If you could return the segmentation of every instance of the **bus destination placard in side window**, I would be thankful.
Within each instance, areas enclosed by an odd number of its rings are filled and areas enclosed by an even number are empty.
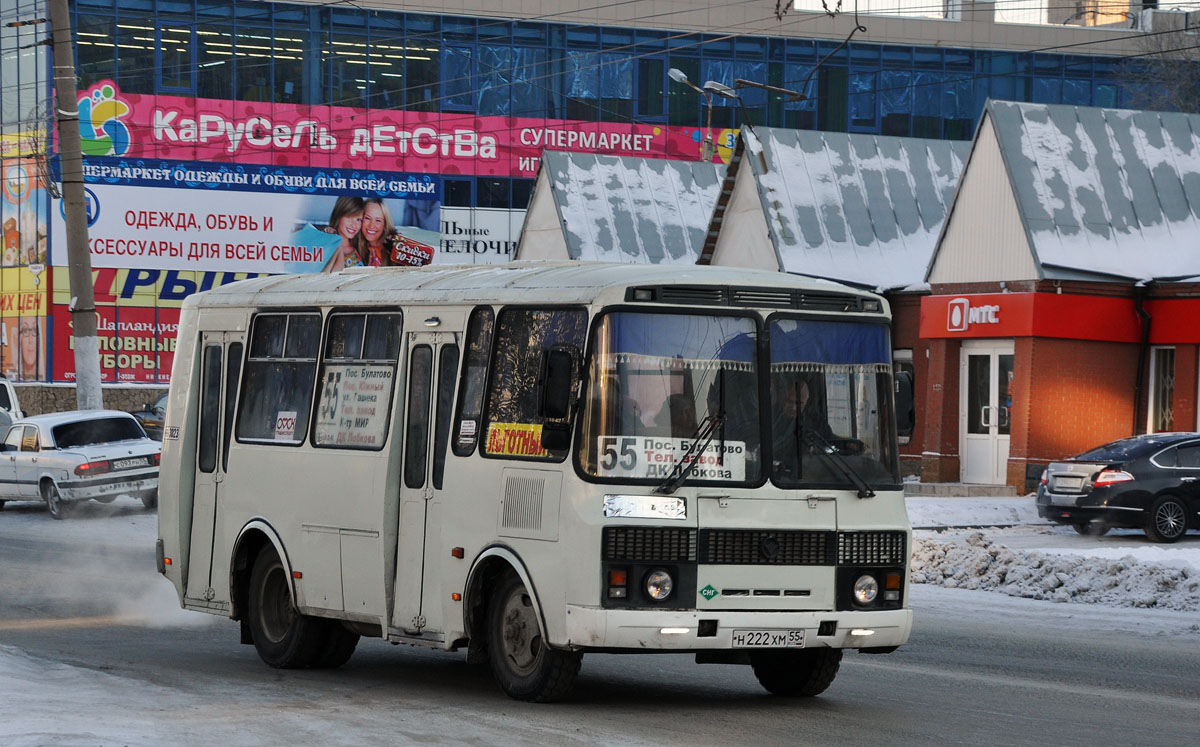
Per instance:
[[[315,433],[316,445],[328,446],[381,447],[386,434],[389,398],[394,372],[393,365],[326,364]]]

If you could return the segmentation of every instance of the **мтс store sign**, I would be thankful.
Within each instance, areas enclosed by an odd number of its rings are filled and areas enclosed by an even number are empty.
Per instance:
[[[947,330],[953,332],[965,332],[971,324],[999,324],[999,318],[1000,304],[971,305],[970,298],[955,298],[948,303]]]

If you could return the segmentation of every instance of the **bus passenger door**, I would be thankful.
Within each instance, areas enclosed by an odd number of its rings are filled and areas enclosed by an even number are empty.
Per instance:
[[[406,397],[395,591],[397,596],[391,625],[417,635],[428,627],[441,630],[440,620],[426,620],[426,614],[437,614],[437,584],[432,581],[438,561],[435,543],[430,547],[431,556],[427,554],[427,537],[438,525],[442,503],[440,499],[459,358],[458,333],[410,333],[407,338],[408,369],[406,379]]]
[[[228,543],[216,541],[220,530],[220,491],[225,478],[242,356],[243,343],[240,336],[219,332],[203,332],[201,339],[200,394],[191,541],[185,597],[193,600],[228,602],[228,557],[223,549],[214,557],[214,548],[225,548]]]

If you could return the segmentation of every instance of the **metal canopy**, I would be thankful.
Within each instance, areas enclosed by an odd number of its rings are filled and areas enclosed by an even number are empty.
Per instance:
[[[757,127],[747,137],[745,160],[752,164],[768,226],[782,270],[884,289],[901,288],[923,282],[925,269],[931,257],[969,149],[969,143],[949,141]]]
[[[1055,279],[1077,278],[1091,274],[1143,280],[1179,279],[1200,275],[1200,115],[991,101],[984,112],[994,127],[1027,236],[1044,277]]]
[[[724,165],[690,161],[545,151],[541,165],[548,177],[570,259],[647,264],[695,264],[720,190]]]

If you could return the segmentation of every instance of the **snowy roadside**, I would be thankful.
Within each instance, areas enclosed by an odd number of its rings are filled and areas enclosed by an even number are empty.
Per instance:
[[[1117,530],[1104,537],[1080,537],[1070,527],[1057,526],[1038,518],[1032,496],[1016,498],[908,498],[906,502],[914,534],[911,581],[915,584],[928,584],[950,588],[996,592],[1014,597],[1057,602],[1191,611],[1200,610],[1200,538],[1191,533],[1175,545],[1154,545],[1136,530]]]

